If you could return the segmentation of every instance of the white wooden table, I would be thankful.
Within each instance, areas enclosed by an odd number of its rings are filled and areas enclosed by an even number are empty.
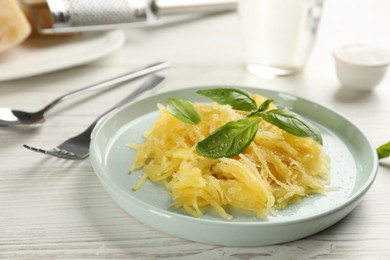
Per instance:
[[[274,246],[256,247],[225,247],[191,242],[162,233],[142,224],[121,210],[109,197],[97,179],[88,159],[81,161],[64,161],[28,151],[22,147],[23,143],[50,148],[84,129],[95,117],[108,108],[142,81],[138,80],[89,99],[81,98],[63,103],[48,114],[48,120],[44,126],[33,131],[0,129],[0,259],[249,259],[390,259],[390,160],[384,160],[374,184],[356,209],[342,221],[330,228],[317,234],[301,240]],[[325,6],[324,15],[314,51],[306,70],[298,76],[275,79],[263,79],[248,73],[244,67],[243,57],[240,43],[237,17],[235,13],[220,14],[154,28],[127,30],[125,46],[112,54],[89,64],[41,76],[0,83],[0,107],[10,107],[33,111],[63,93],[159,60],[172,61],[172,68],[161,73],[167,76],[169,82],[161,91],[204,85],[241,85],[262,87],[290,92],[333,108],[345,115],[365,132],[376,147],[390,140],[390,72],[382,83],[371,93],[353,93],[341,87],[336,77],[331,51],[341,44],[355,42],[374,43],[390,49],[390,2],[386,0],[329,0]]]

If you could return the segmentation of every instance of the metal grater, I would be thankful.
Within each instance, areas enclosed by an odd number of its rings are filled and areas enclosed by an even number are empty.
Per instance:
[[[113,29],[121,27],[131,27],[150,24],[159,19],[160,15],[167,15],[200,12],[204,13],[230,11],[236,9],[237,0],[46,0],[48,9],[51,15],[52,21],[52,25],[49,29],[38,25],[40,32],[45,34],[75,32]],[[34,9],[30,8],[33,14]],[[35,18],[39,23],[39,18]]]

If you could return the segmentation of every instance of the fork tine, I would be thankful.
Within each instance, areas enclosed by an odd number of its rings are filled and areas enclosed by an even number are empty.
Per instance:
[[[87,157],[81,156],[80,155],[73,152],[71,152],[65,149],[61,149],[59,145],[58,147],[57,147],[53,149],[48,151],[48,154],[61,158],[72,160],[81,160]],[[88,157],[88,154],[87,155]]]
[[[23,143],[23,147],[24,147],[30,150],[41,153],[46,154],[48,153],[48,151],[40,148],[38,148],[24,144]]]
[[[62,149],[56,148],[49,150],[38,148],[24,144],[23,147],[24,147],[30,150],[41,153],[53,156],[58,158],[72,160],[81,160],[85,158],[85,157],[77,155],[77,154],[70,152],[67,151]]]

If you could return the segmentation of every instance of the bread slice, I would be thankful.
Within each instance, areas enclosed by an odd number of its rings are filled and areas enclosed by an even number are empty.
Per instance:
[[[17,0],[0,0],[0,52],[4,51],[17,45],[21,43],[30,35],[31,31],[31,26],[21,8]]]

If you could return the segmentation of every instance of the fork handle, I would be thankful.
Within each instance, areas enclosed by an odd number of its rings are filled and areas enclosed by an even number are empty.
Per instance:
[[[157,75],[154,75],[150,77],[140,86],[113,107],[102,114],[97,118],[95,120],[84,132],[87,133],[92,133],[92,131],[98,122],[105,116],[114,110],[132,101],[148,90],[154,89],[160,85],[165,81],[165,77]]]
[[[94,84],[68,93],[59,97],[50,103],[45,107],[38,112],[43,114],[53,107],[59,103],[63,101],[71,98],[79,94],[95,90],[111,87],[124,82],[144,76],[158,71],[169,67],[171,65],[167,62],[158,62],[132,71],[99,83]]]

